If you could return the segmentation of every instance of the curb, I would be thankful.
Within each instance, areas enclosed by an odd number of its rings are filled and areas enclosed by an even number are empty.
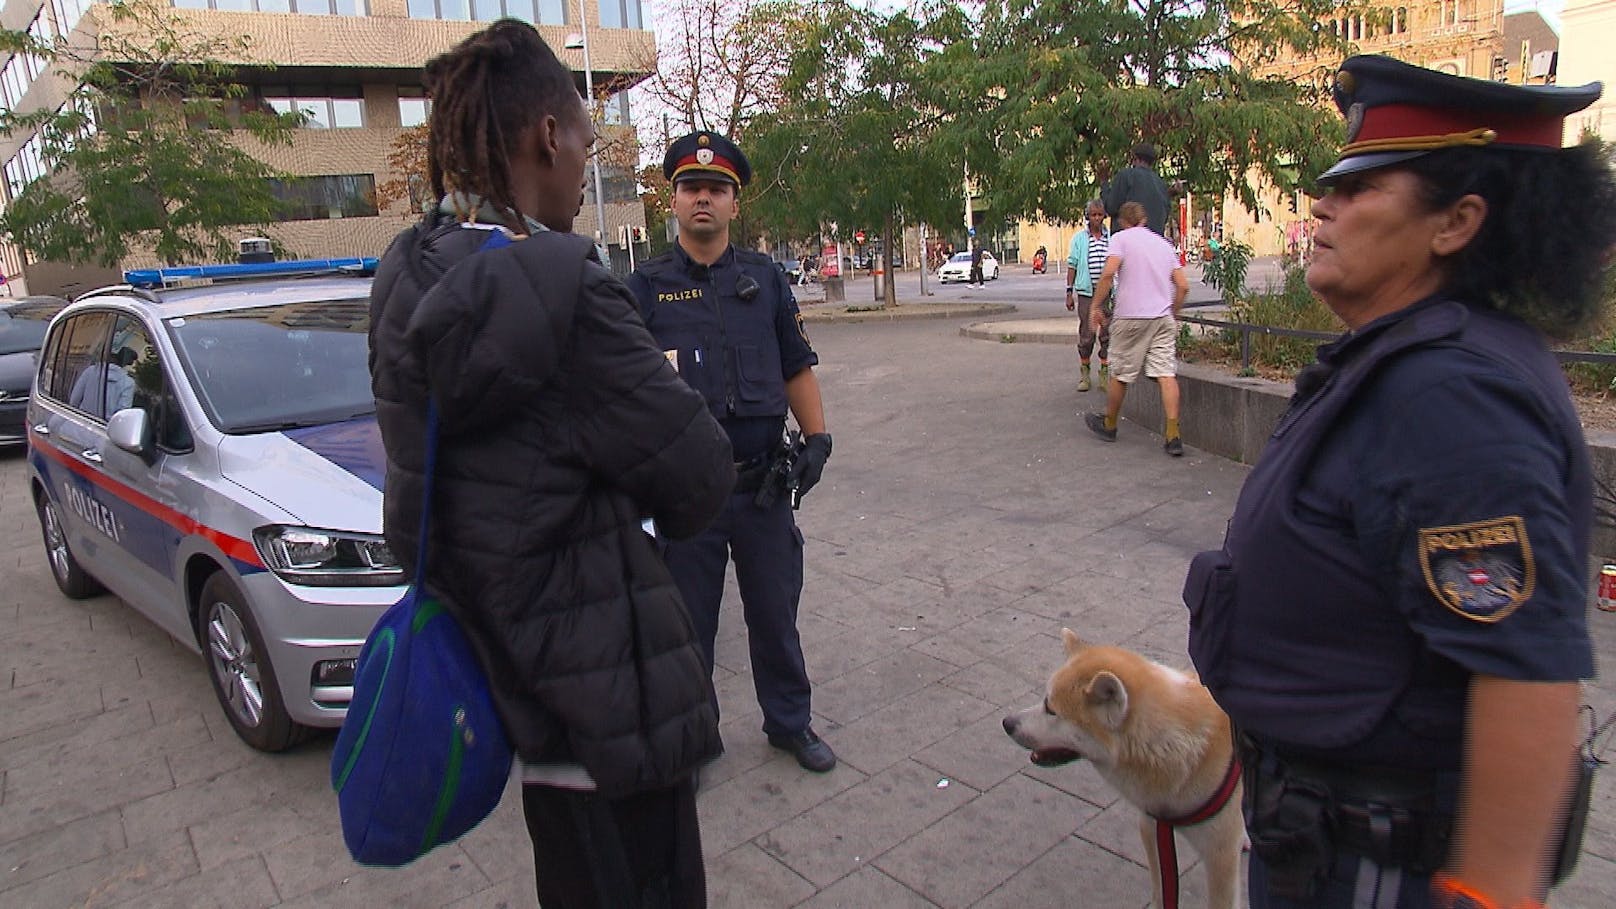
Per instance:
[[[814,308],[803,308],[799,310],[805,322],[815,323],[836,322],[885,322],[915,319],[935,319],[1003,315],[1016,312],[1017,306],[1006,303],[917,303],[901,301],[891,309],[850,309],[864,304],[816,304]]]
[[[959,331],[960,335],[967,338],[1005,343],[1042,343],[1072,345],[1078,344],[1079,324],[1074,316],[1071,320],[1055,319],[1036,319],[975,322],[961,327]]]

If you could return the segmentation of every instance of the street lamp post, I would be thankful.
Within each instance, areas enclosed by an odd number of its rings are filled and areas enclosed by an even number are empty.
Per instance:
[[[594,125],[595,100],[587,21],[586,0],[578,0],[580,30],[575,42],[570,34],[565,46],[569,49],[582,48],[586,98],[592,126]],[[605,219],[602,184],[597,150],[590,158],[597,219],[597,241],[603,248],[606,244]]]

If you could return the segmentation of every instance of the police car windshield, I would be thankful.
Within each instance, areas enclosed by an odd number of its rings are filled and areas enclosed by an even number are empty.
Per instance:
[[[968,262],[972,257],[971,253],[967,252],[960,252],[951,257],[950,261],[955,262]]]
[[[368,300],[358,299],[309,301],[209,313],[170,319],[167,323],[186,372],[212,422],[223,432],[241,434],[324,424],[373,414],[375,409],[368,368]]]

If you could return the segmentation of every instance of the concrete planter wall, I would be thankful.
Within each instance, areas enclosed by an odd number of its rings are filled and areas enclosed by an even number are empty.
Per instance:
[[[1217,370],[1181,362],[1178,373],[1182,402],[1181,431],[1187,445],[1246,464],[1254,464],[1270,432],[1283,412],[1293,391],[1292,383],[1230,376]],[[1159,434],[1164,424],[1158,389],[1153,381],[1134,382],[1124,403],[1123,417]],[[1616,486],[1616,432],[1588,432],[1587,443],[1595,477]],[[1595,526],[1591,550],[1602,562],[1616,562],[1616,529]]]

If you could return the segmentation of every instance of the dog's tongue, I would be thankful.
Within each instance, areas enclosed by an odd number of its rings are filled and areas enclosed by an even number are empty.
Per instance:
[[[1039,766],[1050,767],[1065,764],[1079,759],[1083,756],[1075,750],[1061,748],[1033,750],[1030,755],[1031,762]]]

